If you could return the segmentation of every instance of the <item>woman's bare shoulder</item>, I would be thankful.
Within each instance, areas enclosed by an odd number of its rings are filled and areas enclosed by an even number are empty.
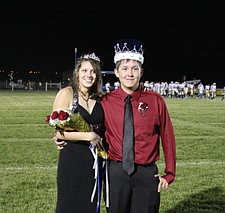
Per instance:
[[[73,95],[73,92],[72,87],[68,86],[69,87],[62,88],[57,94],[53,105],[53,109],[55,110],[60,109],[64,109],[68,108],[71,104]]]
[[[64,95],[72,95],[73,93],[72,87],[71,86],[67,86],[67,87],[61,89],[58,93],[58,95],[61,95],[59,96]]]

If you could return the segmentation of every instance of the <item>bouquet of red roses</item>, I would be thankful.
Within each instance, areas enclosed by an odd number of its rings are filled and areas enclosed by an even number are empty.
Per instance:
[[[91,131],[91,127],[90,126],[83,118],[80,114],[81,113],[74,113],[72,110],[68,109],[64,111],[64,110],[53,111],[52,114],[47,116],[46,122],[55,127],[55,129],[61,132],[70,130],[80,132],[87,132]]]
[[[61,135],[64,135],[64,131],[86,132],[88,132],[93,131],[92,126],[88,124],[80,114],[81,113],[77,112],[75,113],[73,110],[69,109],[65,109],[67,110],[63,110],[53,111],[50,116],[49,114],[46,118],[46,122],[55,128],[55,130],[60,132]],[[104,159],[106,159],[108,158],[108,154],[107,153],[104,149],[103,146],[99,145],[98,148],[98,155]]]

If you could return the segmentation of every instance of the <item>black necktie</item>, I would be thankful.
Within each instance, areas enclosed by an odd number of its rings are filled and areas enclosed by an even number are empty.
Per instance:
[[[132,106],[130,101],[131,97],[131,95],[128,95],[127,98],[125,105],[124,114],[124,123],[123,142],[123,147],[122,166],[122,170],[126,172],[129,176],[134,170],[134,134],[133,117]]]

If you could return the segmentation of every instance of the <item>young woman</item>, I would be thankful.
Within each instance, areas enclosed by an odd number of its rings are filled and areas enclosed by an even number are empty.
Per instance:
[[[53,107],[53,111],[60,109],[65,110],[72,107],[78,113],[93,127],[93,131],[89,132],[73,132],[63,131],[64,135],[57,131],[54,140],[58,140],[57,144],[60,150],[59,155],[57,177],[57,202],[56,213],[68,213],[73,212],[80,213],[89,212],[87,213],[96,212],[97,195],[96,194],[92,203],[91,198],[95,182],[94,176],[95,172],[93,169],[94,159],[90,148],[90,144],[94,147],[101,143],[101,139],[104,135],[103,125],[103,109],[99,103],[99,99],[102,95],[101,90],[101,84],[102,80],[101,75],[101,61],[94,53],[82,55],[78,60],[73,75],[73,81],[71,85],[60,90],[56,96]],[[101,160],[99,157],[99,169],[101,166]]]

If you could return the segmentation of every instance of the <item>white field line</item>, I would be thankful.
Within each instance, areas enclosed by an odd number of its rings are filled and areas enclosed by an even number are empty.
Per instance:
[[[42,166],[38,167],[40,166],[32,167],[33,166],[29,167],[12,167],[0,168],[0,171],[9,171],[26,170],[43,170],[41,169],[46,170],[53,170],[57,169],[57,166]],[[207,161],[203,162],[204,161],[200,162],[192,162],[182,163],[178,163],[176,164],[178,167],[195,165],[225,165],[225,161],[213,162]],[[156,164],[159,166],[163,166],[164,164],[160,163],[162,164]]]
[[[0,168],[0,171],[9,171],[24,170],[37,170],[35,169],[39,170],[43,170],[41,169],[46,170],[53,170],[57,169],[57,166],[42,166],[38,167],[40,166],[32,167],[32,166],[30,167],[12,167]]]

